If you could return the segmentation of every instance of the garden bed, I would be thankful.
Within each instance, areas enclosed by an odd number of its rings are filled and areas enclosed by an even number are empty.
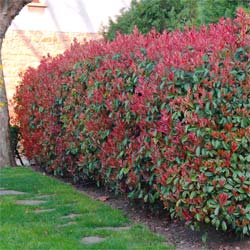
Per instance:
[[[205,225],[201,226],[201,231],[194,231],[187,227],[183,221],[177,220],[171,220],[167,212],[162,213],[163,211],[157,215],[152,213],[148,210],[146,208],[142,209],[143,204],[141,203],[132,202],[124,195],[115,195],[115,193],[104,188],[99,188],[92,183],[82,183],[74,184],[71,179],[58,178],[63,182],[70,183],[78,190],[83,192],[93,199],[100,200],[108,204],[112,207],[120,210],[130,218],[130,220],[136,223],[142,223],[153,231],[165,237],[165,240],[176,246],[176,250],[200,250],[204,249],[209,250],[250,250],[250,237],[247,237],[243,240],[238,239],[232,234],[224,233],[220,231],[216,231],[213,227]],[[33,169],[46,175],[43,169],[36,166],[32,166]],[[202,242],[202,235],[207,231],[207,239],[206,243]]]

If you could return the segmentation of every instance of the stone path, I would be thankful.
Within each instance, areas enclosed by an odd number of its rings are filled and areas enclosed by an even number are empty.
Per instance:
[[[98,236],[87,236],[89,237],[84,237],[79,241],[82,243],[87,245],[99,243],[104,241],[106,238]],[[48,201],[42,200],[25,199],[21,200],[15,200],[16,204],[23,205],[27,205],[32,206],[37,205],[44,204]],[[21,191],[2,189],[1,187],[0,191],[0,195],[24,195],[29,193],[21,192]],[[114,231],[121,231],[128,230],[132,227],[129,226],[119,227],[106,226],[108,227],[98,227],[97,229],[103,230]],[[33,211],[33,213],[38,214],[43,213],[52,212],[56,210],[55,208],[50,208],[48,209],[37,209]],[[70,214],[59,217],[62,219],[73,219],[82,216],[81,214],[70,213]],[[64,224],[58,225],[58,228],[63,227],[74,225],[77,223],[74,221],[69,221],[68,223]],[[39,195],[35,197],[38,199],[42,199],[51,197],[56,195],[50,194],[48,195],[46,194],[42,195]],[[71,205],[73,204],[68,204]]]

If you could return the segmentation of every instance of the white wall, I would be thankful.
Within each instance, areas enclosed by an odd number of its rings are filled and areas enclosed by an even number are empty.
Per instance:
[[[48,6],[45,10],[43,14],[40,14],[28,11],[26,6],[13,21],[10,29],[27,30],[44,30],[51,31],[74,32],[93,32],[95,33],[101,30],[100,29],[102,24],[107,24],[109,17],[113,18],[120,13],[121,8],[127,8],[132,0],[40,0],[40,2],[44,3]]]

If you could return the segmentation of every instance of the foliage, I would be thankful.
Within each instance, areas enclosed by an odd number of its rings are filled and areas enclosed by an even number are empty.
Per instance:
[[[200,0],[200,6],[199,4],[200,11],[199,22],[202,23],[216,23],[222,16],[231,18],[235,16],[236,12],[235,11],[239,6],[247,8],[250,8],[250,1],[240,0]]]
[[[193,7],[197,5],[197,0],[184,0],[179,1],[173,0],[145,0],[139,1],[133,0],[129,9],[127,10],[123,10],[119,16],[118,16],[116,21],[111,20],[110,18],[108,27],[104,27],[102,32],[105,38],[112,40],[115,38],[118,31],[122,34],[132,33],[135,26],[144,34],[149,33],[153,26],[157,32],[162,32],[166,29],[168,30],[172,30],[184,24],[193,24],[193,18],[196,8]]]
[[[142,34],[147,34],[154,27],[157,32],[162,32],[165,30],[171,31],[177,28],[182,28],[185,26],[189,26],[213,23],[216,23],[222,17],[235,17],[237,7],[241,6],[246,8],[250,8],[250,1],[242,0],[177,0],[143,0],[139,1],[133,0],[130,5],[129,9],[121,11],[121,13],[114,22],[111,18],[109,24],[103,28],[102,33],[106,39],[113,40],[116,36],[118,31],[122,34],[128,34],[132,33],[135,25]]]
[[[118,192],[126,192],[130,198],[143,200],[153,205],[160,199],[173,218],[180,217],[193,225],[205,221],[224,231],[231,230],[243,235],[250,233],[250,118],[250,46],[249,28],[250,20],[239,10],[237,20],[222,19],[219,23],[201,27],[199,30],[191,29],[169,33],[158,34],[154,31],[145,36],[135,30],[132,35],[119,35],[113,42],[95,41],[82,45],[75,42],[69,50],[56,58],[46,57],[37,69],[30,68],[24,75],[16,96],[16,111],[20,124],[27,156],[54,174],[71,177],[77,179],[91,178],[100,184],[108,186]]]

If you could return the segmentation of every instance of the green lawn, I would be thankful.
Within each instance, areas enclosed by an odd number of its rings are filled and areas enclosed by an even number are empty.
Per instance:
[[[25,194],[19,195],[0,195],[0,249],[9,250],[72,250],[77,249],[94,250],[150,250],[165,250],[174,248],[166,244],[164,238],[151,232],[143,226],[138,224],[132,224],[127,217],[123,215],[121,211],[112,208],[102,202],[96,201],[77,191],[69,184],[62,183],[56,179],[45,176],[28,168],[2,168],[0,171],[0,188],[5,189],[26,192]],[[98,236],[104,238],[102,242],[91,244],[81,243],[81,238],[90,236]],[[15,200],[42,200],[47,202],[37,205],[29,205],[17,204]],[[122,227],[130,225],[131,227],[125,230],[117,231],[106,227]],[[60,218],[71,214],[76,214],[79,216],[72,218]],[[55,209],[52,211],[37,213],[40,209]],[[42,197],[41,195],[52,195]]]

